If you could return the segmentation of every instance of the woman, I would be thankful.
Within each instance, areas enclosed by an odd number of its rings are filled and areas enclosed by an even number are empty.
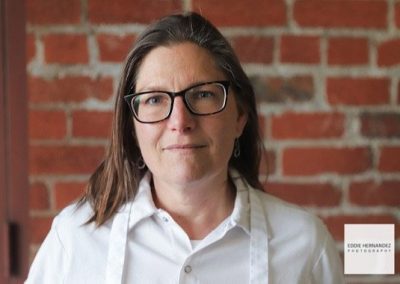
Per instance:
[[[339,283],[343,282],[340,262],[333,241],[320,221],[308,213],[264,193],[258,178],[262,142],[259,136],[254,92],[229,43],[207,20],[195,13],[167,16],[149,27],[138,39],[127,60],[120,84],[116,103],[111,144],[104,161],[92,176],[85,197],[78,203],[63,210],[57,217],[31,268],[27,283]]]

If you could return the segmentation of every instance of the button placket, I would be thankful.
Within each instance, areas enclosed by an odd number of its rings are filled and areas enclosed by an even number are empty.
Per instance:
[[[186,265],[184,268],[184,272],[188,274],[192,272],[192,267],[190,265]]]
[[[195,271],[191,262],[190,259],[187,259],[183,264],[182,262],[178,283],[182,284],[185,283],[200,283],[199,280],[196,275]]]

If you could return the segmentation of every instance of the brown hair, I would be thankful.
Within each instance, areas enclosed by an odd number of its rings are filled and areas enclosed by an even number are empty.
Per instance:
[[[135,90],[136,75],[144,57],[154,48],[184,42],[191,42],[208,50],[231,84],[237,99],[239,109],[247,114],[247,123],[239,140],[241,147],[239,157],[230,159],[229,166],[237,170],[252,187],[262,189],[258,176],[259,167],[263,146],[259,133],[254,91],[247,76],[241,66],[238,59],[229,43],[223,36],[208,20],[195,12],[190,13],[167,16],[148,27],[137,40],[126,61],[119,85],[114,114],[111,139],[104,161],[98,167],[91,177],[84,197],[81,202],[89,201],[95,211],[89,222],[93,221],[98,225],[102,224],[114,215],[118,209],[135,195],[140,180],[147,170],[138,168],[138,163],[141,153],[137,143],[132,114],[123,98],[131,89]]]

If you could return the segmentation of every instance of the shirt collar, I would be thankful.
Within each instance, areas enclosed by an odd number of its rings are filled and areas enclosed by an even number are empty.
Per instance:
[[[158,210],[154,203],[151,191],[151,173],[147,172],[140,181],[137,192],[131,204],[127,204],[126,209],[131,205],[129,224],[129,228],[133,227],[142,220],[153,215],[158,212]],[[248,184],[244,181],[242,176],[235,170],[231,169],[229,173],[232,180],[235,185],[237,192],[232,213],[229,218],[232,226],[240,226],[246,233],[250,234],[250,215],[249,192]]]
[[[250,234],[250,212],[249,193],[249,189],[246,182],[244,181],[242,176],[235,170],[231,169],[229,173],[232,180],[235,185],[236,189],[236,195],[233,212],[230,217],[232,225],[236,225],[240,227],[248,234]]]
[[[131,205],[132,207],[130,213],[131,214],[129,224],[129,228],[131,228],[144,219],[151,216],[157,212],[157,209],[154,203],[152,196],[151,187],[150,182],[151,184],[151,173],[147,172],[143,177],[140,182],[138,187],[137,192]]]

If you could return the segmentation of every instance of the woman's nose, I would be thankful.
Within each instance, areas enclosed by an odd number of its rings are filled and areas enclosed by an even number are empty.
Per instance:
[[[174,100],[170,117],[168,119],[168,127],[172,130],[184,132],[182,131],[189,131],[193,129],[195,125],[195,119],[192,114],[188,109],[185,104],[182,97],[176,97]]]

